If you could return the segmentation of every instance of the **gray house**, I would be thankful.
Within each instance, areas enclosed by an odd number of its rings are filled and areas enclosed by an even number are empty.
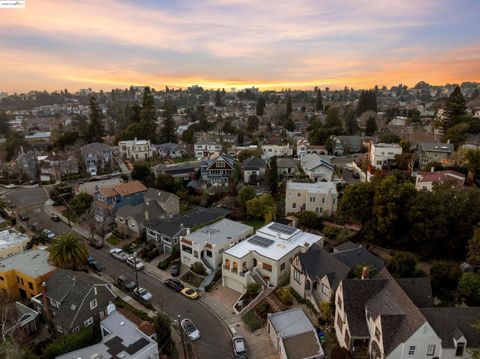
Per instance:
[[[242,166],[244,178],[244,183],[257,182],[261,180],[265,176],[266,168],[266,161],[258,157],[253,156],[243,161]]]
[[[179,236],[189,235],[190,231],[221,219],[228,215],[232,211],[219,207],[208,208],[198,207],[183,215],[167,219],[158,218],[150,220],[144,224],[146,231],[146,237],[147,241],[154,241],[161,252],[170,253],[173,247],[179,247]]]
[[[363,144],[362,137],[358,136],[336,136],[333,142],[333,154],[337,156],[342,156],[346,154],[353,153],[358,153],[362,151]]]
[[[449,143],[419,143],[417,146],[417,155],[420,169],[424,169],[428,163],[433,162],[441,162],[448,159],[449,156],[454,152],[454,148],[453,144]]]
[[[75,272],[61,269],[57,269],[51,277],[47,280],[44,292],[32,298],[32,302],[36,310],[42,313],[45,317],[53,322],[54,328],[58,333],[74,333],[79,332],[81,328],[87,327],[91,325],[98,325],[101,320],[106,317],[108,304],[114,301],[116,296],[111,289],[111,285],[99,279],[79,271]]]
[[[154,145],[157,153],[160,157],[173,158],[179,158],[187,156],[188,151],[187,150],[187,144],[165,143],[164,144]]]
[[[281,178],[286,177],[288,177],[286,178],[292,177],[297,173],[299,169],[300,162],[299,160],[295,160],[291,158],[278,158],[278,156],[276,160],[277,162],[277,170],[278,174]]]
[[[39,171],[37,159],[37,151],[32,151],[24,152],[22,146],[21,152],[15,160],[17,170],[20,176],[28,178],[30,180],[37,180],[39,176]]]
[[[81,149],[81,154],[86,170],[93,167],[96,169],[103,169],[110,168],[113,160],[113,153],[111,147],[105,144],[96,142],[85,145]]]

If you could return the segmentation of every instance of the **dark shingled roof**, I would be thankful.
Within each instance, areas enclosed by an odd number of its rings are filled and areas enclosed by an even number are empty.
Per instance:
[[[360,246],[350,241],[347,241],[335,247],[334,248],[334,253],[343,251],[348,250],[360,248],[358,247]]]
[[[262,159],[258,157],[253,156],[243,161],[242,166],[245,170],[249,170],[253,169],[253,170],[266,167],[266,162]]]
[[[472,348],[480,348],[480,332],[472,325],[480,323],[480,307],[432,307],[430,308],[422,308],[420,309],[434,330],[441,339],[443,348],[454,348],[453,338],[462,335],[467,339],[467,347]]]
[[[348,273],[350,272],[350,268],[323,249],[313,244],[306,252],[298,254],[298,258],[304,271],[312,279],[316,278],[320,279],[327,275],[331,287],[334,291],[338,286],[340,281],[347,277]]]
[[[397,281],[398,283],[414,303],[418,307],[433,307],[433,297],[431,283],[430,279],[426,277],[422,278],[398,278]]]
[[[357,248],[339,251],[332,253],[335,258],[341,261],[346,265],[353,269],[354,269],[358,266],[369,265],[373,266],[378,272],[384,267],[384,262],[379,258],[373,254],[363,247],[359,246]]]
[[[206,208],[198,207],[181,216],[168,219],[154,219],[150,220],[144,224],[144,227],[171,237],[175,236],[180,230],[182,224],[184,228],[191,228],[200,226],[222,218],[228,215],[231,211],[227,209],[219,207]]]

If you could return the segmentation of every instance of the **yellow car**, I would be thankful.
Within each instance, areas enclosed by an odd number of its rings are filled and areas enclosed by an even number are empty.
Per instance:
[[[185,288],[181,290],[181,293],[185,296],[191,299],[197,299],[199,296],[198,292],[190,288]]]

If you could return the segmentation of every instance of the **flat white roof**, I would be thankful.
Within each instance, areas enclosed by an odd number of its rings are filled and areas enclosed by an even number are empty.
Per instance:
[[[335,182],[324,182],[306,183],[302,183],[298,182],[288,181],[287,184],[287,190],[306,190],[311,193],[326,193],[330,191],[336,193],[337,191]]]
[[[399,144],[395,143],[378,143],[376,144],[372,144],[376,147],[383,148],[389,148],[387,147],[394,148],[401,148],[401,146]]]
[[[223,252],[238,258],[242,258],[251,252],[255,252],[263,256],[274,260],[278,260],[285,256],[296,248],[305,244],[312,245],[323,240],[323,237],[310,233],[301,231],[301,230],[274,222],[272,222],[257,230],[256,234]]]
[[[9,228],[0,231],[0,250],[6,248],[11,247],[23,242],[28,242],[29,238],[25,235],[15,230]]]
[[[187,239],[199,244],[204,244],[208,243],[213,244],[220,244],[229,243],[236,239],[235,237],[248,234],[253,231],[253,227],[227,219],[222,219],[222,220],[207,226],[201,228],[185,237]]]

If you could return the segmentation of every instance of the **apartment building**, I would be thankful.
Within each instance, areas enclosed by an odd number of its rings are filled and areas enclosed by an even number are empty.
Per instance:
[[[136,140],[119,141],[118,145],[118,149],[120,157],[125,160],[137,161],[138,160],[140,161],[149,159],[152,155],[152,153],[149,140],[140,140],[134,139]]]
[[[394,164],[395,156],[402,153],[402,148],[399,144],[393,143],[381,143],[375,144],[371,143],[369,150],[369,165],[375,169],[381,169],[385,166],[387,166],[393,162]]]
[[[319,216],[329,216],[337,210],[338,202],[338,193],[334,182],[301,183],[299,182],[288,181],[287,183],[285,199],[285,213],[298,213],[304,211],[310,211],[314,212]]]

